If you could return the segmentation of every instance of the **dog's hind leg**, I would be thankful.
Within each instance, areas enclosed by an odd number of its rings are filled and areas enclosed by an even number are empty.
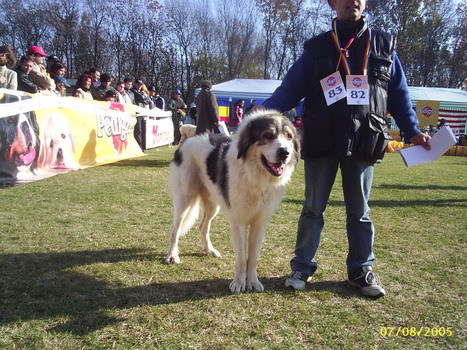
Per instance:
[[[201,198],[202,206],[201,221],[199,226],[202,245],[205,253],[213,255],[217,257],[222,257],[218,250],[214,248],[210,239],[210,229],[212,221],[219,211],[219,206],[216,206],[206,195]]]
[[[165,260],[166,263],[180,263],[179,252],[178,248],[179,238],[189,230],[195,222],[199,209],[199,203],[197,198],[194,197],[190,199],[184,198],[174,202],[174,212],[173,221],[167,256]]]

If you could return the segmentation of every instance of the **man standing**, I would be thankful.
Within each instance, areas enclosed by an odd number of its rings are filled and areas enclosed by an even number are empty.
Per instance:
[[[366,19],[362,14],[366,5],[366,0],[328,0],[329,5],[337,14],[332,30],[308,40],[304,45],[304,52],[289,70],[281,85],[265,103],[264,107],[285,111],[297,106],[304,96],[302,156],[305,168],[305,200],[298,224],[295,254],[291,262],[291,272],[284,285],[302,291],[308,279],[318,269],[315,258],[324,224],[324,213],[337,172],[340,166],[347,219],[348,253],[346,262],[349,283],[360,288],[364,295],[372,297],[382,296],[386,293],[372,268],[375,257],[373,251],[374,228],[370,218],[368,204],[375,163],[382,159],[387,143],[387,112],[391,113],[398,125],[414,144],[419,144],[429,150],[428,135],[419,132],[417,119],[412,109],[405,76],[395,50],[395,39],[389,34],[368,28]]]
[[[210,81],[205,80],[200,83],[201,90],[195,99],[196,109],[196,124],[197,122],[196,134],[201,134],[207,132],[213,132],[218,133],[219,117],[219,109],[217,99],[214,93],[211,91],[212,85]]]
[[[34,62],[32,69],[29,75],[32,81],[38,86],[39,90],[51,90],[51,91],[55,89],[55,83],[53,79],[49,76],[43,63],[44,59],[47,55],[43,50],[41,46],[31,46],[28,50],[28,55],[30,55]]]
[[[153,102],[154,106],[162,110],[165,110],[165,101],[160,95],[158,90],[155,86],[151,85],[148,90],[149,90],[149,96]]]
[[[170,98],[168,102],[167,109],[172,112],[172,119],[174,130],[174,138],[173,145],[178,145],[180,140],[181,136],[179,129],[186,117],[186,111],[187,107],[184,101],[181,97],[182,91],[178,89],[173,90]]]
[[[133,83],[132,79],[130,77],[126,77],[125,79],[124,77],[124,88],[130,99],[133,104],[135,104],[135,97],[133,91],[132,92]]]

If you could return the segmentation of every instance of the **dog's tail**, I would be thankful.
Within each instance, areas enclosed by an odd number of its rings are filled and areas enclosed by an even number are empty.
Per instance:
[[[192,203],[188,206],[183,214],[183,217],[180,228],[180,235],[184,235],[185,234],[192,228],[196,221],[199,215],[200,203],[200,202],[199,198],[197,198],[192,200]]]

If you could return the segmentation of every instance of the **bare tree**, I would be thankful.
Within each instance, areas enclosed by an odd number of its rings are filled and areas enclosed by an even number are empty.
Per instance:
[[[67,68],[67,76],[70,77],[74,75],[74,54],[76,50],[76,41],[75,39],[77,34],[76,29],[81,17],[78,7],[77,0],[64,0],[59,3],[52,0],[47,0],[44,4],[48,10],[46,19],[48,24],[54,31],[54,37],[51,43],[50,50],[64,62]]]

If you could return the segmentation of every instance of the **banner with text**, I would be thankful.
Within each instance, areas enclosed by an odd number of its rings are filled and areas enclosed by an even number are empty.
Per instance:
[[[136,106],[119,104],[114,102],[89,101],[72,97],[59,97],[47,95],[30,95],[15,91],[0,89],[0,178],[5,181],[24,182],[33,181],[65,172],[108,163],[144,155],[133,134],[136,121]]]
[[[427,127],[430,125],[436,128],[438,121],[440,106],[440,101],[430,101],[418,100],[416,103],[416,112],[419,122],[419,127],[422,128]]]

